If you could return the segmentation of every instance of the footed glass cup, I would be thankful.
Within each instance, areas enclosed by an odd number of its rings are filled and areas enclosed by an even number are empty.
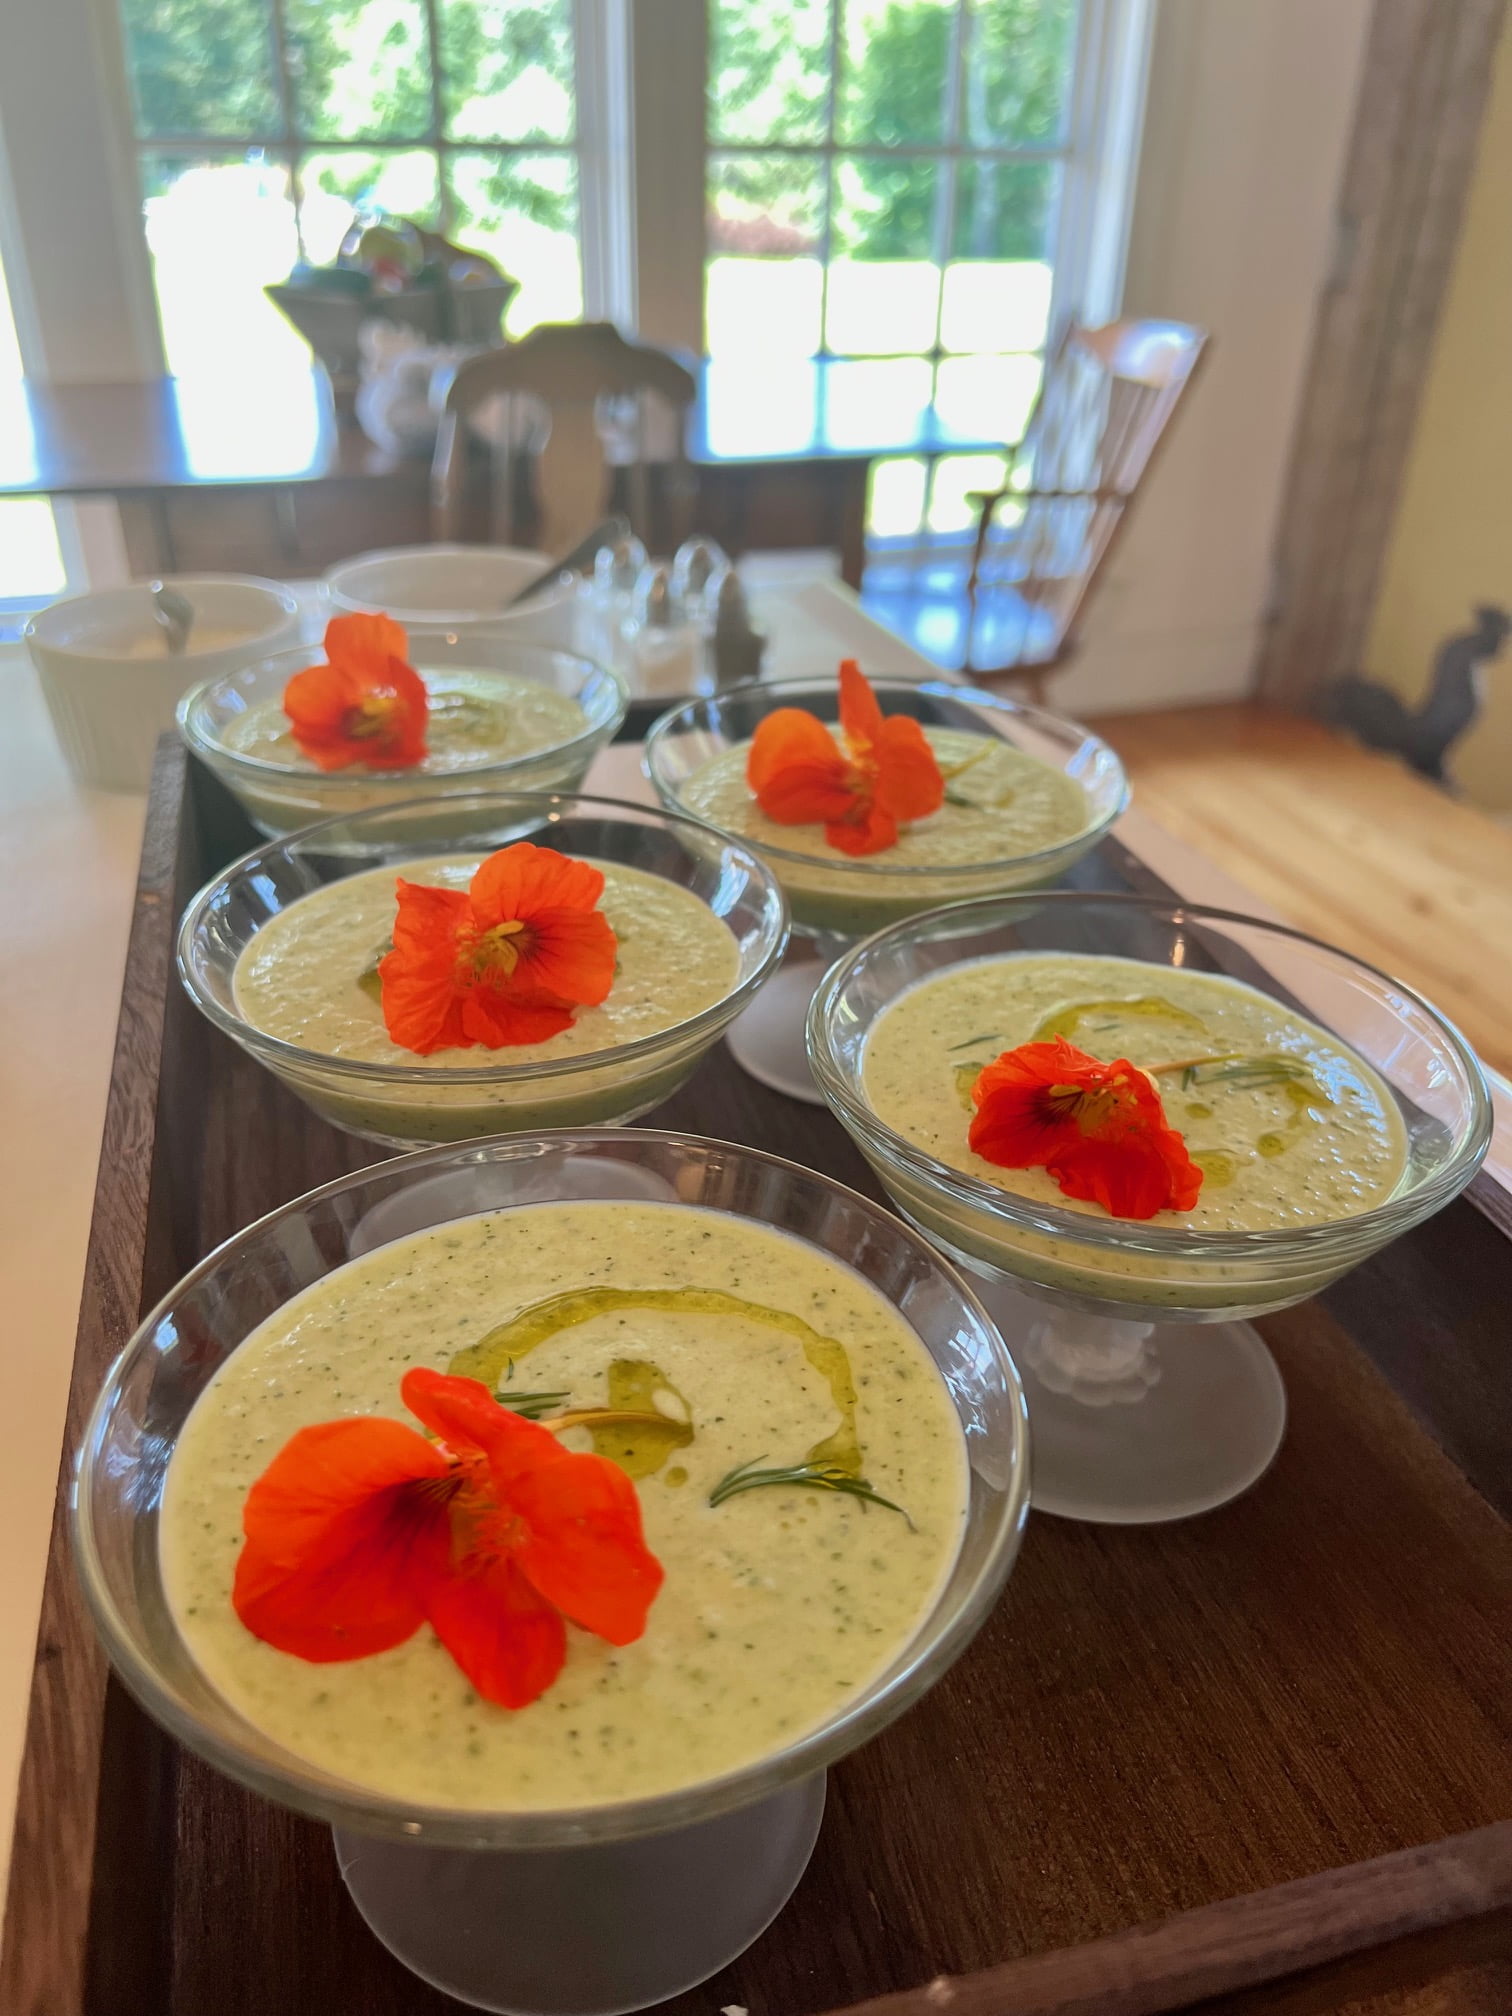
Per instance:
[[[1305,934],[1241,915],[1155,899],[1062,892],[957,904],[917,916],[867,939],[833,965],[814,997],[807,1029],[814,1079],[904,1215],[976,1278],[1025,1375],[1035,1442],[1035,1507],[1066,1516],[1122,1524],[1183,1518],[1227,1501],[1257,1481],[1281,1444],[1286,1410],[1279,1370],[1248,1318],[1305,1300],[1452,1200],[1476,1173],[1491,1138],[1491,1101],[1479,1063],[1462,1037],[1424,998],[1391,977]],[[1407,1169],[1390,1199],[1354,1216],[1295,1228],[1221,1233],[1040,1204],[940,1162],[882,1122],[865,1097],[865,1044],[878,1017],[905,989],[948,967],[1019,952],[1090,953],[1229,975],[1330,1030],[1371,1064],[1397,1098],[1408,1138]]]
[[[834,852],[818,857],[764,842],[745,842],[761,855],[788,897],[794,935],[814,941],[814,959],[789,961],[730,1032],[730,1048],[747,1073],[791,1096],[822,1104],[804,1053],[804,1019],[817,982],[829,962],[859,937],[924,910],[964,898],[1052,884],[1097,844],[1129,803],[1126,775],[1113,749],[1077,722],[1010,698],[941,682],[878,681],[872,685],[885,715],[907,715],[927,726],[997,737],[1076,780],[1087,797],[1087,822],[1080,832],[1039,851],[950,867],[897,867],[885,851],[859,859]],[[682,795],[690,778],[720,754],[749,741],[764,718],[783,707],[799,707],[830,723],[838,722],[838,687],[834,679],[749,684],[675,708],[655,722],[646,742],[646,770],[664,805],[695,818]]]
[[[498,1139],[412,1154],[347,1177],[282,1207],[211,1253],[149,1314],[112,1369],[83,1436],[74,1501],[73,1551],[96,1625],[117,1672],[142,1706],[180,1741],[252,1791],[332,1823],[341,1873],[368,1926],[407,1967],[467,2004],[527,2016],[602,2016],[659,2002],[716,1972],[764,1931],[802,1876],[821,1822],[825,1767],[885,1727],[949,1668],[993,1606],[1014,1561],[1028,1510],[1028,1443],[1023,1389],[1004,1343],[972,1292],[926,1240],[870,1201],[799,1167],[733,1144],[641,1130],[597,1129]],[[898,1309],[936,1361],[958,1410],[969,1459],[968,1509],[959,1555],[932,1609],[884,1673],[821,1724],[727,1776],[634,1801],[534,1812],[443,1809],[375,1794],[286,1751],[234,1711],[200,1674],[169,1613],[159,1564],[158,1523],[165,1472],[190,1409],[225,1358],[284,1303],[349,1260],[399,1237],[479,1213],[562,1199],[646,1199],[729,1213],[786,1231],[858,1271]]]

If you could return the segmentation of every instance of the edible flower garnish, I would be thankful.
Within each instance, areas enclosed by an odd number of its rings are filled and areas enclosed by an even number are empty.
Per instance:
[[[401,1398],[437,1440],[391,1418],[351,1417],[298,1430],[252,1487],[242,1513],[245,1542],[235,1573],[232,1604],[245,1627],[279,1650],[318,1664],[362,1658],[397,1647],[428,1622],[479,1695],[506,1708],[524,1707],[553,1684],[566,1658],[564,1618],[618,1646],[640,1638],[664,1573],[644,1544],[637,1488],[606,1458],[563,1450],[551,1431],[499,1406],[480,1382],[413,1367],[401,1382]]]
[[[1164,1210],[1191,1210],[1204,1181],[1201,1169],[1189,1158],[1182,1135],[1168,1125],[1153,1077],[1123,1058],[1105,1064],[1057,1036],[1053,1041],[1029,1043],[1004,1053],[982,1071],[970,1093],[977,1110],[968,1134],[972,1150],[997,1165],[1012,1168],[1044,1167],[1067,1196],[1099,1204],[1113,1216],[1144,1221]]]
[[[747,763],[747,780],[763,813],[779,824],[824,824],[827,843],[853,857],[877,852],[897,844],[900,823],[920,819],[940,809],[945,787],[940,768],[918,722],[907,716],[884,717],[874,692],[854,660],[845,660],[839,667],[841,744],[818,717],[800,708],[781,708],[764,718],[755,732]]]
[[[360,764],[379,769],[407,768],[419,763],[426,755],[427,690],[419,674],[407,663],[407,634],[397,622],[383,614],[352,614],[330,619],[323,640],[328,662],[297,672],[285,686],[282,705],[298,748],[324,772]]]
[[[400,881],[392,949],[378,963],[384,1023],[393,1042],[424,1056],[445,1048],[481,1045],[493,1048],[544,1041],[570,1027],[576,1007],[601,1004],[611,990],[616,960],[616,935],[597,907],[606,879],[597,867],[521,841],[483,860],[465,892]]]

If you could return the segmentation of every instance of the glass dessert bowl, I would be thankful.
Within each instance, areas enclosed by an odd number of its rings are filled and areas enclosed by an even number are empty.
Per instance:
[[[75,1497],[74,1553],[98,1630],[125,1685],[172,1734],[242,1785],[334,1825],[340,1867],[361,1913],[385,1944],[421,1976],[480,2007],[521,2011],[611,2011],[646,2006],[705,1978],[759,1935],[788,1897],[807,1863],[822,1813],[825,1767],[887,1725],[946,1671],[992,1606],[1012,1565],[1027,1512],[1027,1429],[1021,1385],[1003,1343],[968,1288],[923,1239],[878,1207],[820,1176],[734,1145],[642,1131],[587,1130],[428,1151],[360,1172],[283,1207],[212,1253],[149,1315],[111,1372],[83,1438]],[[401,1280],[399,1258],[432,1234],[534,1242],[536,1223],[563,1200],[603,1221],[607,1207],[665,1213],[678,1232],[799,1246],[801,1267],[841,1274],[911,1341],[959,1448],[959,1507],[940,1575],[886,1662],[804,1723],[728,1769],[647,1794],[524,1808],[393,1794],[321,1763],[315,1734],[288,1748],[210,1679],[191,1647],[161,1543],[174,1524],[175,1466],[192,1410],[233,1353],[298,1298],[308,1310],[339,1268],[350,1278]],[[819,1493],[751,1493],[733,1503],[751,1509],[764,1497],[805,1532],[897,1516]],[[311,1666],[247,1638],[256,1654],[325,1683],[369,1662]],[[504,1314],[525,1293],[500,1269],[490,1289]],[[631,1246],[615,1278],[632,1282],[656,1265]],[[564,1681],[592,1642],[570,1639]],[[400,1709],[398,1668],[384,1698]]]
[[[1478,1061],[1456,1030],[1413,990],[1344,953],[1283,926],[1161,899],[1064,893],[967,903],[921,915],[873,936],[836,963],[815,994],[807,1030],[814,1078],[905,1216],[977,1278],[1024,1368],[1035,1432],[1037,1506],[1069,1516],[1132,1523],[1184,1516],[1224,1502],[1252,1484],[1273,1457],[1284,1429],[1284,1391],[1271,1355],[1246,1319],[1305,1300],[1452,1200],[1476,1173],[1490,1140],[1491,1102]],[[1106,1039],[1161,1085],[1171,1126],[1186,1129],[1205,1181],[1195,1223],[1174,1209],[1138,1221],[1060,1196],[1043,1170],[994,1169],[967,1148],[972,1078],[993,1053],[1058,1033],[1095,1048],[1100,1018]],[[930,1118],[921,1130],[880,1073],[876,1031],[901,997],[929,1007],[937,1028],[921,1034],[912,1066]],[[1261,1061],[1202,1030],[1200,992],[1212,974],[1274,1027]],[[1035,965],[1053,993],[1059,966],[1086,961],[1088,999],[1047,1017],[1022,1009]],[[937,984],[949,973],[959,1015],[970,1000],[979,1026],[952,1043]],[[1158,1065],[1131,1032],[1146,1021],[1149,1048],[1175,1059]],[[1218,1140],[1242,1122],[1273,1130]]]
[[[284,651],[193,687],[178,704],[178,726],[185,743],[232,792],[258,830],[274,837],[319,820],[424,796],[438,799],[461,790],[575,790],[596,753],[612,739],[626,713],[627,693],[618,675],[584,657],[518,640],[510,630],[483,627],[415,627],[408,632],[409,659],[426,683],[430,698],[431,754],[407,768],[319,770],[293,744],[281,709],[288,681],[324,655],[319,645]]]
[[[883,713],[916,719],[933,741],[945,777],[946,801],[937,815],[906,827],[898,846],[858,857],[825,846],[822,826],[779,826],[761,816],[745,783],[742,754],[762,722],[784,707],[802,709],[828,724],[839,723],[840,703],[835,682],[807,680],[745,686],[678,707],[655,723],[646,742],[645,769],[664,804],[756,848],[781,883],[789,903],[795,935],[815,940],[818,961],[790,962],[730,1038],[737,1059],[751,1075],[791,1095],[821,1104],[805,1059],[802,1020],[821,971],[845,944],[918,912],[965,898],[1051,884],[1096,846],[1129,802],[1128,782],[1116,754],[1093,733],[1071,720],[1015,700],[944,683],[872,682]],[[995,782],[1003,803],[993,804],[993,765],[1018,767]]]
[[[782,891],[755,853],[674,815],[608,799],[560,794],[487,792],[448,796],[444,841],[435,836],[436,800],[420,799],[317,824],[257,849],[224,869],[187,907],[178,936],[179,975],[195,1006],[322,1117],[351,1133],[397,1147],[563,1125],[625,1124],[669,1098],[777,967],[787,939]],[[561,855],[592,862],[610,878],[602,902],[611,917],[640,904],[616,954],[616,977],[604,1007],[581,1010],[558,1043],[444,1049],[429,1057],[404,1051],[386,1037],[373,964],[393,923],[392,877],[464,886],[474,864],[522,837]],[[312,1002],[337,1006],[341,1055],[315,1043]],[[316,897],[328,913],[314,930],[287,928],[295,904]],[[277,937],[289,947],[299,967],[263,955]],[[288,974],[299,1013],[289,1020],[279,993]],[[337,905],[356,899],[345,919]]]

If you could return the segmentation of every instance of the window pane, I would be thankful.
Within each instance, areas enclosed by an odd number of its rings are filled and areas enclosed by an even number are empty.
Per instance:
[[[1043,260],[977,261],[953,263],[945,269],[941,318],[941,344],[946,351],[1033,350],[1044,347],[1049,324],[1052,270]]]
[[[705,342],[711,356],[758,355],[810,356],[819,349],[820,331],[823,164],[817,156],[738,154],[711,158],[707,194],[709,260],[706,271]]]
[[[834,200],[831,232],[834,253],[862,259],[930,259],[934,253],[938,169],[936,163],[916,158],[878,155],[841,159],[835,163]]]
[[[0,605],[9,599],[37,600],[61,594],[66,584],[52,508],[45,498],[0,498]],[[0,272],[0,432],[8,432],[6,392],[18,398],[23,372],[3,272]],[[0,637],[20,626],[20,617],[10,624],[0,609]],[[18,410],[14,424],[19,428],[25,425]]]
[[[994,490],[1002,483],[1005,457],[982,454],[942,457],[935,467],[930,493],[928,526],[933,533],[958,534],[973,530],[978,522],[979,513],[970,493]]]
[[[1077,0],[974,0],[964,76],[965,129],[970,142],[980,145],[1021,145],[1054,141],[1061,136],[1075,41]]]
[[[1048,256],[1060,177],[1057,164],[981,160],[968,157],[959,162],[952,250],[957,259],[1036,260]]]
[[[938,367],[936,403],[941,429],[946,435],[962,441],[1014,443],[1020,439],[1040,383],[1042,364],[1037,356],[1004,357],[986,356],[945,359]]]
[[[390,152],[342,149],[305,155],[300,166],[300,227],[306,258],[317,265],[333,262],[344,236],[359,214],[380,211],[435,229],[439,219],[439,176],[435,154],[419,149]]]
[[[710,57],[707,129],[711,141],[733,143],[781,138],[790,144],[823,141],[825,134],[829,49],[829,0],[712,0],[709,10]]]
[[[956,10],[951,0],[844,0],[842,58],[837,97],[837,136],[843,144],[883,145],[936,142],[947,138],[944,121],[947,87],[952,67]]]
[[[453,139],[510,141],[571,141],[574,131],[574,74],[570,0],[437,0],[446,131]]]
[[[521,284],[507,311],[505,326],[509,336],[519,336],[541,321],[574,321],[582,316],[582,278],[578,236],[576,162],[570,155],[510,155],[479,153],[455,155],[448,164],[454,211],[452,236],[466,248],[486,254]]]
[[[931,369],[925,359],[902,358],[873,361],[836,363],[827,367],[825,385],[825,439],[831,447],[858,449],[909,445],[919,439],[930,400]]]
[[[923,517],[926,482],[926,465],[921,458],[893,458],[874,462],[872,469],[867,524],[871,535],[886,538],[906,537],[917,532]]]
[[[146,156],[142,161],[144,226],[153,265],[168,370],[175,374],[214,372],[229,378],[265,376],[271,370],[309,365],[309,348],[261,291],[266,283],[285,279],[299,252],[289,173],[284,165],[253,151],[240,155]]]
[[[145,135],[208,134],[232,137],[277,135],[283,131],[273,61],[269,0],[121,0],[126,58],[139,132]]]
[[[432,129],[430,55],[422,0],[349,0],[338,8],[328,0],[283,0],[287,55],[296,124],[301,133],[320,138],[420,138]]]
[[[841,259],[829,267],[826,322],[828,348],[839,354],[899,354],[931,350],[935,340],[940,281],[939,269],[926,261],[856,261]]]
[[[794,454],[813,448],[817,435],[818,365],[811,359],[772,357],[757,359],[716,357],[707,368],[703,392],[708,444],[713,454],[733,456]]]

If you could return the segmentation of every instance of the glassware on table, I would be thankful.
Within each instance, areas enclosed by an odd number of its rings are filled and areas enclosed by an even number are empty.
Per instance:
[[[405,1156],[336,1181],[273,1212],[209,1255],[149,1314],[110,1372],[82,1440],[74,1505],[74,1555],[95,1622],[117,1672],[140,1704],[180,1741],[252,1791],[333,1824],[340,1871],[369,1927],[404,1964],[449,1993],[484,2009],[576,2016],[638,2008],[681,1992],[729,1962],[767,1927],[803,1875],[823,1813],[825,1768],[889,1724],[949,1668],[991,1609],[1013,1564],[1028,1509],[1027,1432],[1022,1386],[1002,1340],[961,1278],[892,1214],[823,1177],[739,1145],[647,1131],[589,1130],[487,1141]],[[912,1641],[866,1690],[788,1747],[716,1780],[621,1804],[520,1813],[437,1808],[372,1793],[290,1754],[235,1712],[204,1679],[172,1624],[156,1544],[164,1475],[189,1411],[223,1360],[281,1305],[349,1260],[403,1235],[473,1214],[553,1199],[674,1199],[779,1227],[861,1272],[910,1322],[945,1377],[967,1439],[970,1490],[962,1545],[951,1574]]]
[[[573,791],[580,785],[594,756],[614,737],[629,702],[620,676],[585,657],[517,641],[508,629],[483,626],[409,630],[410,662],[422,672],[492,672],[532,681],[577,703],[585,717],[583,726],[562,742],[501,760],[479,750],[478,760],[428,772],[415,768],[380,771],[357,768],[329,772],[273,761],[237,750],[223,738],[249,708],[280,699],[289,679],[321,656],[318,645],[285,651],[197,685],[180,701],[177,719],[184,742],[231,791],[259,831],[274,837],[320,820],[422,797],[438,798],[464,791]]]
[[[730,1046],[742,1068],[761,1082],[810,1103],[823,1103],[809,1069],[804,1043],[804,1017],[822,971],[845,945],[888,924],[955,899],[1051,884],[1097,845],[1129,802],[1128,780],[1114,751],[1077,722],[1014,699],[941,682],[873,681],[884,714],[906,714],[931,727],[994,735],[1076,780],[1087,796],[1088,822],[1077,834],[1036,852],[947,867],[890,866],[887,851],[858,859],[835,853],[823,857],[751,841],[783,886],[791,910],[794,935],[815,941],[816,960],[789,961],[730,1035]],[[654,724],[646,741],[645,764],[651,781],[667,808],[698,818],[683,802],[682,789],[693,775],[726,751],[750,740],[763,718],[783,707],[801,707],[828,722],[838,722],[838,685],[834,679],[755,683],[702,698],[668,712]]]
[[[397,1147],[563,1125],[628,1123],[669,1098],[776,969],[787,940],[787,916],[781,890],[755,852],[683,818],[611,799],[543,793],[474,793],[419,799],[314,825],[241,857],[201,890],[186,909],[178,937],[178,971],[188,994],[205,1015],[322,1117],[351,1133]],[[331,1057],[301,1048],[250,1025],[237,1005],[232,982],[237,960],[261,927],[304,895],[348,875],[442,853],[484,855],[523,836],[562,851],[662,876],[705,901],[732,931],[740,954],[736,978],[725,996],[686,1021],[614,1048],[530,1063],[509,1062],[509,1051],[478,1050],[476,1063],[455,1068]]]
[[[576,641],[575,615],[580,585],[568,575],[535,592],[528,601],[513,607],[511,599],[553,565],[551,555],[526,549],[476,545],[436,544],[370,551],[331,566],[323,578],[327,597],[336,612],[374,611],[388,614],[407,627],[490,628],[519,642],[571,650]]]
[[[1162,899],[1059,892],[1036,897],[987,899],[930,911],[875,934],[837,962],[817,989],[807,1038],[815,1080],[905,1216],[977,1279],[1024,1372],[1034,1433],[1036,1507],[1065,1516],[1122,1524],[1182,1518],[1224,1503],[1257,1481],[1281,1444],[1285,1396],[1276,1363],[1247,1319],[1308,1298],[1452,1200],[1473,1178],[1491,1139],[1491,1102],[1479,1062],[1458,1032],[1414,990],[1343,952],[1281,925]],[[1041,1204],[940,1162],[883,1123],[867,1101],[863,1077],[866,1043],[877,1018],[908,987],[951,966],[1023,951],[1117,956],[1235,977],[1330,1030],[1372,1066],[1397,1098],[1409,1141],[1406,1173],[1389,1200],[1354,1216],[1287,1229],[1215,1233]]]

